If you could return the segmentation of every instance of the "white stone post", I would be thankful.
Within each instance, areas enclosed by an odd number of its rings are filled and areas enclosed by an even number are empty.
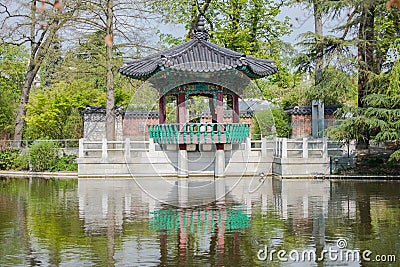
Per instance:
[[[280,157],[284,158],[287,158],[287,138],[282,138],[282,156]]]
[[[225,179],[218,178],[214,180],[215,188],[215,195],[217,203],[223,203],[225,200],[226,191],[225,190]]]
[[[281,138],[277,138],[276,141],[276,157],[281,158]]]
[[[105,159],[108,157],[107,152],[107,139],[103,138],[102,141],[102,158]]]
[[[251,148],[251,138],[246,138],[246,150],[248,154],[250,154]]]
[[[128,159],[129,158],[131,157],[131,153],[130,138],[126,138],[125,140],[124,151],[124,157]]]
[[[225,154],[224,150],[220,149],[222,150],[217,149],[219,150],[216,150],[215,167],[214,176],[217,177],[224,177],[225,173]]]
[[[186,179],[178,179],[178,198],[179,206],[182,207],[187,207],[189,198],[189,194],[188,180]]]
[[[323,155],[322,153],[323,158],[328,158],[328,143],[327,138],[324,137],[322,140],[323,142]]]
[[[84,138],[80,138],[82,139],[79,139],[79,158],[84,158]]]
[[[266,157],[267,155],[267,141],[265,136],[264,135],[261,139],[261,155],[262,157]]]
[[[155,139],[151,138],[149,140],[149,152],[154,152],[155,150],[155,145],[154,140]]]
[[[308,158],[308,138],[304,137],[306,138],[303,138],[302,149],[303,150],[302,153],[302,157],[304,158]]]
[[[188,176],[188,164],[187,151],[185,150],[178,150],[178,177],[183,178],[189,177]]]

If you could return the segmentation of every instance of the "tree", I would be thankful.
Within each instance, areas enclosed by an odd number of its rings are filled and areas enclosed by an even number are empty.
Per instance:
[[[85,2],[84,15],[80,17],[79,21],[85,31],[90,32],[95,31],[103,35],[106,49],[105,58],[106,90],[106,138],[110,140],[115,140],[115,122],[114,107],[115,103],[114,96],[114,73],[115,65],[113,65],[115,54],[115,39],[117,32],[119,35],[120,47],[126,47],[134,45],[140,47],[138,40],[140,40],[140,35],[138,31],[143,31],[149,28],[141,25],[141,21],[146,21],[152,18],[153,14],[146,9],[146,5],[150,5],[151,1],[145,1],[119,0],[108,0],[94,1],[90,0]]]
[[[369,143],[370,128],[365,125],[361,120],[369,120],[365,113],[362,109],[368,108],[366,100],[367,96],[375,90],[371,77],[391,69],[394,61],[398,58],[399,50],[398,41],[400,33],[399,20],[399,10],[396,8],[387,9],[385,0],[362,1],[358,0],[352,1],[325,1],[321,3],[329,16],[334,19],[342,18],[347,16],[347,20],[335,27],[336,34],[322,37],[321,41],[323,45],[323,55],[328,67],[330,65],[346,73],[357,72],[357,105],[360,110],[352,108],[353,117],[350,121],[343,124],[342,130],[349,131],[349,127],[354,127],[351,131],[358,140],[357,145],[358,148],[367,148]],[[306,47],[308,47],[307,52],[303,54],[298,65],[304,70],[318,56],[316,42],[310,42],[310,38],[305,38],[302,43]],[[330,81],[338,80],[338,75],[330,75],[325,83],[330,84],[336,84]],[[349,112],[347,108],[342,111],[344,115]],[[337,90],[336,86],[331,89]],[[340,72],[335,73],[342,75]]]
[[[29,61],[23,84],[21,88],[20,100],[15,123],[14,140],[22,140],[22,132],[24,125],[24,118],[26,114],[26,105],[28,102],[31,88],[35,78],[44,60],[48,53],[50,47],[60,29],[64,27],[69,22],[74,19],[81,5],[81,1],[64,0],[61,6],[60,1],[56,0],[50,3],[44,1],[32,0],[28,2],[22,1],[9,1],[5,0],[0,5],[0,22],[2,25],[2,32],[0,36],[2,42],[11,43],[18,45],[28,44],[30,49],[30,54]],[[38,8],[38,3],[42,4]]]
[[[277,137],[288,137],[290,130],[288,126],[289,124],[289,117],[282,109],[277,107],[274,107],[268,110],[264,110],[256,111],[253,118],[254,128],[252,134],[252,139],[260,139],[261,135],[269,137],[274,137],[275,133]]]
[[[104,35],[100,32],[95,32],[82,37],[80,43],[77,47],[72,47],[63,54],[61,62],[58,63],[56,69],[51,66],[48,70],[44,65],[43,72],[49,74],[48,84],[43,84],[33,91],[29,102],[27,105],[26,126],[23,134],[28,138],[33,139],[43,138],[64,139],[76,139],[82,137],[83,129],[83,124],[81,112],[87,105],[91,106],[104,105],[106,102],[106,79],[105,75],[106,65],[106,49],[104,43]],[[135,90],[137,84],[119,75],[115,75],[114,83],[115,93],[115,104],[118,106],[127,106]],[[122,65],[122,59],[117,51],[112,63],[113,71],[116,72],[116,67]]]
[[[100,105],[105,103],[105,98],[103,93],[98,90],[93,90],[93,83],[80,80],[78,80],[71,83],[61,82],[56,83],[51,87],[44,90],[38,90],[33,93],[31,99],[27,105],[27,110],[26,121],[27,125],[25,135],[31,139],[38,139],[42,138],[51,139],[77,139],[82,137],[83,128],[83,124],[81,112],[87,105]]]
[[[276,18],[280,12],[280,8],[283,4],[282,2],[278,3],[262,0],[253,1],[247,0],[236,0],[232,1],[205,1],[201,4],[196,1],[176,1],[172,3],[159,2],[155,9],[164,14],[164,21],[170,23],[179,23],[185,25],[188,30],[188,38],[194,30],[199,14],[204,14],[209,26],[209,32],[211,41],[230,49],[249,55],[278,59],[283,46],[279,46],[282,42],[279,38],[284,35],[290,33],[289,20],[287,17],[283,22]]]
[[[315,99],[319,99],[323,101],[325,105],[354,105],[357,101],[357,93],[356,86],[354,83],[354,76],[332,66],[328,66],[321,69],[319,76],[320,81],[318,82],[308,90],[306,91],[305,96],[307,103],[311,103]]]
[[[0,138],[7,139],[11,137],[14,130],[13,123],[15,119],[19,94],[19,89],[23,82],[25,67],[27,63],[27,54],[24,48],[14,45],[0,44],[0,86],[1,90],[0,99]]]
[[[398,59],[389,73],[382,73],[371,78],[374,84],[374,90],[364,98],[365,103],[367,107],[364,111],[365,116],[369,118],[367,121],[370,129],[378,130],[375,136],[375,140],[381,142],[390,141],[394,142],[395,148],[396,151],[391,155],[391,159],[394,159],[400,161],[400,59]]]

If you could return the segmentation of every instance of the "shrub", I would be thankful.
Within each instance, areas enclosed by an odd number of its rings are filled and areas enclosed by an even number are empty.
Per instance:
[[[58,152],[57,147],[55,143],[51,141],[38,141],[40,142],[34,144],[30,147],[29,154],[31,165],[32,171],[39,171],[51,170],[52,167],[55,166],[58,160]]]
[[[25,170],[29,170],[29,160],[28,155],[27,155],[22,152],[15,160],[15,163],[13,167],[12,168],[13,170],[20,171]]]
[[[24,155],[23,154],[21,149],[11,148],[7,148],[4,150],[0,151],[0,170],[28,170],[29,168],[28,158]]]
[[[41,171],[77,171],[78,166],[75,160],[77,155],[64,155],[61,157],[58,156],[58,148],[57,144],[51,141],[39,141],[39,142],[31,145],[28,151],[24,154],[24,150],[13,148],[8,148],[0,151],[0,170],[29,170],[29,163],[30,161],[32,171],[40,172]]]
[[[74,160],[78,157],[75,155],[63,155],[62,157],[57,159],[57,161],[54,166],[52,166],[50,170],[53,171],[77,171],[78,167],[78,165],[76,161]]]
[[[289,118],[282,108],[274,107],[268,110],[264,110],[256,111],[253,120],[254,129],[253,130],[253,136],[252,138],[256,140],[259,139],[261,135],[268,136],[273,136],[276,134],[277,137],[288,137],[291,130],[288,126],[289,122]]]

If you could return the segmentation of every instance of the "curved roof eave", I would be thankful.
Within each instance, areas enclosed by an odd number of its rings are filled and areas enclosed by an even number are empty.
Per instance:
[[[198,23],[198,28],[193,39],[185,43],[172,48],[141,59],[131,61],[127,63],[119,69],[120,73],[129,77],[142,80],[147,79],[154,75],[159,71],[171,69],[192,72],[212,72],[221,71],[227,69],[236,69],[244,72],[250,78],[254,79],[261,78],[274,73],[277,71],[277,67],[273,65],[273,60],[262,59],[246,55],[217,45],[207,41],[207,33],[204,28],[204,18],[200,18]]]

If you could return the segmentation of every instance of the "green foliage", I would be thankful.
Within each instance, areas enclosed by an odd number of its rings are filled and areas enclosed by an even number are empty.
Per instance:
[[[207,97],[203,96],[191,96],[188,101],[187,105],[187,109],[189,112],[189,119],[188,117],[189,122],[194,122],[199,123],[200,121],[200,115],[205,111],[209,104],[209,101]]]
[[[336,139],[348,141],[354,139],[361,141],[368,141],[370,135],[375,135],[374,140],[379,142],[392,141],[399,144],[400,140],[400,60],[396,60],[390,72],[377,75],[371,74],[370,81],[375,89],[372,94],[367,95],[364,99],[366,106],[365,108],[358,108],[354,107],[341,109],[338,114],[343,117],[351,114],[351,117],[340,120],[340,124],[327,130],[328,135]],[[397,160],[399,154],[398,150],[392,155],[391,160]]]
[[[78,165],[76,161],[76,155],[63,155],[62,157],[57,159],[55,164],[52,166],[51,166],[49,170],[52,171],[77,171],[78,169]]]
[[[40,172],[42,171],[49,170],[57,164],[58,156],[57,146],[54,142],[50,141],[40,141],[37,143],[32,145],[29,150],[29,156],[31,164],[32,171],[36,171]]]
[[[106,83],[105,54],[104,37],[101,32],[95,32],[85,36],[78,46],[74,47],[67,51],[62,60],[60,57],[60,48],[55,43],[51,50],[56,54],[48,58],[42,69],[43,85],[31,93],[30,99],[27,105],[26,125],[24,134],[25,138],[32,139],[78,139],[82,137],[83,129],[83,123],[81,111],[88,105],[92,106],[105,105],[106,101]],[[137,84],[117,74],[117,66],[122,65],[121,55],[116,51],[115,53],[116,57],[113,63],[115,75],[114,84],[114,97],[116,107],[121,105],[128,106]]]
[[[24,78],[24,74],[27,63],[27,53],[22,47],[4,44],[0,44],[0,86],[1,90],[0,97],[0,138],[8,139],[11,136],[14,130],[14,122],[20,94],[20,86],[22,85]]]
[[[289,125],[289,118],[288,114],[282,109],[277,107],[271,109],[274,119],[276,129],[277,137],[288,137],[291,130],[288,125]]]
[[[282,4],[271,1],[261,0],[232,0],[228,1],[206,1],[207,3],[201,6],[190,1],[176,1],[172,2],[158,1],[154,9],[164,14],[163,18],[165,22],[169,23],[185,25],[188,31],[193,27],[193,22],[199,13],[204,13],[208,23],[208,28],[211,41],[230,49],[249,55],[279,59],[284,47],[283,42],[278,38],[291,32],[289,25],[289,19],[287,16],[283,21],[276,18],[280,13],[280,8]],[[170,36],[161,35],[169,44],[178,42]],[[207,10],[204,10],[206,6]]]
[[[328,66],[323,69],[321,74],[321,78],[319,82],[313,86],[312,85],[308,91],[307,89],[305,96],[309,105],[314,99],[319,99],[323,101],[325,105],[344,105],[342,104],[354,105],[357,100],[357,91],[354,77],[332,66]]]
[[[390,158],[392,161],[396,161],[400,162],[400,149],[398,150],[397,150],[391,154]]]
[[[256,140],[261,138],[261,136],[274,137],[276,133],[276,137],[288,137],[290,130],[288,126],[289,124],[289,116],[285,113],[283,109],[276,107],[267,110],[263,110],[255,112],[255,116],[253,118],[253,123],[254,127],[252,133],[252,139]]]
[[[23,155],[21,149],[7,148],[7,149],[0,151],[0,170],[25,170],[29,169],[29,165],[27,156]]]
[[[369,118],[368,123],[370,129],[378,129],[378,133],[374,136],[376,141],[393,141],[399,144],[400,140],[400,60],[398,60],[394,63],[393,67],[389,73],[382,73],[379,75],[375,75],[371,79],[375,86],[375,91],[371,94],[367,95],[364,99],[367,108],[364,109],[364,114]],[[397,153],[390,159],[397,159]],[[398,145],[397,149],[400,149],[400,146]]]
[[[52,77],[53,77],[53,83],[62,82],[70,84],[77,83],[90,84],[93,91],[105,93],[106,89],[106,47],[104,44],[104,33],[100,31],[95,32],[84,36],[78,45],[65,52],[64,59]],[[123,64],[122,55],[118,50],[118,46],[114,46],[113,49],[114,58],[112,62],[114,78],[115,104],[117,106],[129,103],[130,98],[133,94],[137,85],[137,83],[126,77],[119,74],[117,69]]]
[[[157,34],[159,38],[159,43],[162,47],[164,49],[168,49],[180,44],[184,43],[186,41],[182,38],[176,37],[171,34],[167,34],[163,33],[159,30],[158,29]]]
[[[148,82],[144,82],[137,88],[130,102],[131,106],[128,107],[129,109],[146,111],[151,110],[158,110],[159,106],[158,105],[159,92]]]
[[[0,170],[29,170],[29,162],[31,162],[32,171],[77,171],[78,166],[75,160],[77,155],[64,155],[61,157],[58,156],[58,148],[57,144],[51,141],[40,141],[37,143],[32,145],[28,150],[24,150],[12,148],[8,148],[0,151]]]
[[[344,141],[348,143],[352,140],[356,140],[362,142],[369,140],[368,130],[369,128],[367,123],[368,119],[363,113],[363,109],[356,107],[344,107],[337,110],[335,114],[339,118],[337,125],[335,125],[326,129],[326,135],[334,139]]]
[[[56,35],[57,36],[49,48],[47,56],[42,64],[40,71],[40,82],[42,86],[50,86],[58,81],[59,70],[63,62],[63,58],[62,45],[60,38]]]
[[[256,81],[257,86],[259,87],[265,99],[272,103],[285,108],[298,104],[303,105],[307,104],[306,100],[305,93],[310,87],[310,85],[303,81],[302,76],[296,73],[289,73],[289,71],[285,77],[277,78],[275,81],[276,75],[272,78],[266,79],[261,79]]]
[[[212,24],[212,29],[210,33],[212,36],[212,40],[226,47],[245,54],[263,57],[275,57],[281,52],[282,42],[279,37],[291,32],[289,25],[289,18],[285,18],[283,22],[275,18],[280,14],[280,5],[276,2],[261,0],[252,1],[244,0],[236,0],[232,1],[214,1],[210,10],[210,20]]]
[[[307,32],[299,36],[301,40],[297,45],[301,48],[301,52],[292,57],[291,60],[292,65],[301,73],[313,73],[316,67],[316,63],[318,59],[323,59],[325,66],[331,66],[337,69],[351,71],[353,70],[353,64],[355,60],[350,50],[354,46],[354,42],[330,35],[320,36],[312,32]],[[323,54],[319,51],[322,45],[323,49]]]
[[[93,90],[92,83],[80,81],[76,81],[71,83],[61,82],[57,83],[52,87],[37,91],[32,94],[27,109],[26,124],[27,122],[26,137],[32,139],[48,138],[49,139],[79,139],[83,131],[83,125],[81,111],[88,105],[97,105],[104,104],[105,100],[104,97],[105,95],[97,90]]]

